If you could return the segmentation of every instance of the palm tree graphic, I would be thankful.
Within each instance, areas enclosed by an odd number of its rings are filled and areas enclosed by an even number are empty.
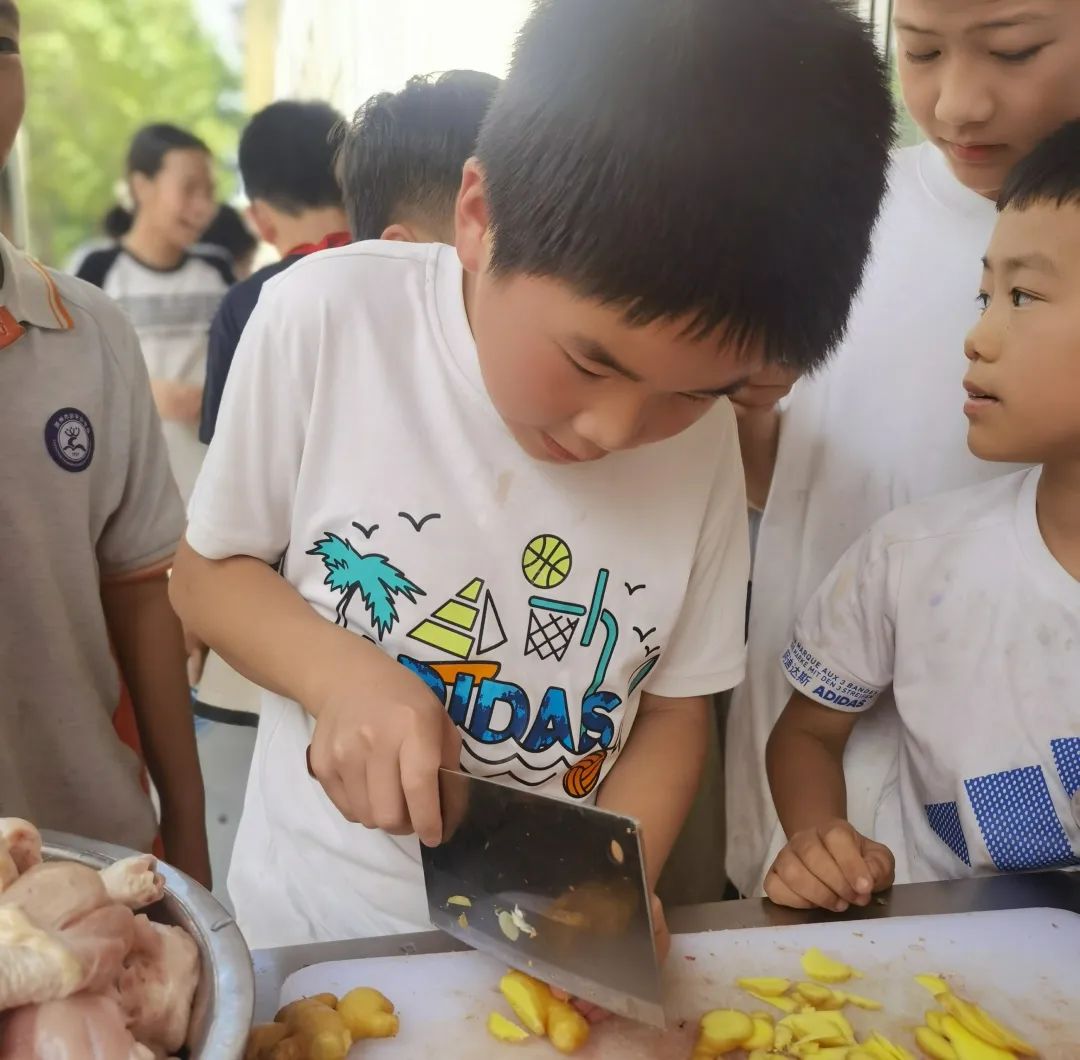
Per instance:
[[[390,632],[399,618],[393,597],[400,595],[415,603],[417,595],[427,594],[388,561],[387,557],[379,554],[360,555],[350,542],[325,530],[324,535],[307,554],[320,557],[328,572],[324,584],[343,595],[336,609],[336,624],[348,628],[347,610],[357,590],[370,616],[372,626],[381,641],[386,633]]]

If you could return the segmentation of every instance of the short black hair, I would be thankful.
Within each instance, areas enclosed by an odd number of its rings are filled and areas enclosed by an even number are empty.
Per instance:
[[[865,267],[873,228],[883,197],[895,119],[887,69],[867,26],[839,1],[813,0],[539,0],[517,38],[510,72],[485,121],[476,151],[485,173],[494,272],[518,272],[560,279],[581,295],[623,308],[630,323],[689,318],[688,333],[762,345],[770,362],[810,370],[820,364],[840,340]]]
[[[239,142],[238,163],[247,196],[252,201],[260,199],[293,217],[309,209],[341,205],[342,195],[334,170],[335,138],[344,117],[326,102],[285,100],[273,103],[256,114],[244,129]]]
[[[342,139],[339,166],[353,239],[378,239],[387,226],[411,211],[439,223],[450,221],[465,161],[473,154],[480,125],[501,81],[492,75],[469,70],[455,70],[436,75],[412,77],[401,92],[377,94],[359,108]]]
[[[1037,204],[1048,204],[1060,207],[1068,205],[1080,206],[1080,119],[1066,123],[1043,141],[1011,170],[1000,193],[997,205],[999,212],[1011,207],[1021,211]]]
[[[127,155],[125,168],[128,175],[139,173],[152,178],[159,172],[169,151],[174,150],[199,150],[210,155],[208,146],[195,135],[174,125],[166,123],[155,123],[142,127],[132,138]]]
[[[254,252],[258,245],[257,239],[236,209],[226,203],[220,206],[213,220],[199,239],[199,243],[221,248],[228,254],[234,263]]]

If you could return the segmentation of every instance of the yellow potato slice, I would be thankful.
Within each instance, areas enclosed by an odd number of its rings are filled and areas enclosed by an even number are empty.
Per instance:
[[[791,1046],[794,1041],[795,1037],[793,1030],[782,1022],[776,1026],[774,1033],[774,1050],[781,1052],[785,1051]]]
[[[1004,1047],[1023,1056],[1038,1057],[1038,1052],[1031,1044],[995,1019],[978,1005],[972,1005],[979,1020],[994,1037],[1002,1041]],[[996,1042],[988,1038],[993,1044]]]
[[[915,1030],[915,1040],[920,1049],[933,1060],[958,1060],[958,1055],[955,1049],[945,1036],[928,1027],[920,1027]]]
[[[495,1038],[500,1041],[510,1043],[520,1043],[530,1038],[529,1032],[497,1012],[490,1012],[487,1022],[487,1030]]]
[[[568,1002],[552,997],[549,1007],[546,1028],[548,1037],[555,1049],[563,1054],[572,1054],[585,1045],[589,1036],[589,1025],[584,1016]]]
[[[1028,1043],[994,1020],[983,1010],[976,1005],[948,992],[939,998],[942,1008],[973,1034],[995,1047],[1019,1053],[1025,1056],[1037,1056],[1036,1050]]]
[[[944,1032],[954,1049],[959,1060],[1015,1060],[1015,1055],[1010,1051],[988,1043],[968,1029],[955,1016],[947,1015],[944,1019]]]
[[[808,977],[819,982],[834,984],[846,982],[854,977],[860,977],[860,973],[848,965],[829,957],[819,949],[813,948],[805,952],[801,959],[803,969]]]
[[[770,996],[747,990],[746,992],[752,997],[766,1004],[770,1005],[787,1014],[795,1013],[799,1007],[797,1001],[789,997],[783,996]]]
[[[775,1033],[774,1024],[771,1017],[752,1016],[753,1034],[741,1043],[743,1048],[751,1052],[756,1050],[765,1051],[771,1050],[774,1043]]]
[[[546,1035],[547,1031],[546,1027],[549,1010],[555,999],[547,985],[515,969],[504,975],[500,981],[500,990],[516,1016],[532,1033],[541,1037]]]
[[[917,1060],[909,1051],[902,1047],[897,1045],[876,1031],[871,1037],[871,1041],[877,1044],[886,1058],[886,1060]]]
[[[459,895],[455,895],[447,899],[447,906],[458,906],[468,908],[472,908],[472,901],[467,896]]]
[[[934,998],[950,992],[950,988],[943,978],[937,975],[921,974],[914,977],[916,982],[930,993]]]
[[[792,984],[786,978],[742,978],[737,980],[737,984],[740,988],[749,993],[767,997],[774,997],[786,994]]]
[[[799,982],[795,988],[795,993],[809,1004],[817,1008],[825,1008],[837,998],[829,988],[815,983],[807,982]]]
[[[944,1036],[944,1028],[943,1024],[945,1013],[937,1009],[928,1010],[924,1015],[925,1024],[930,1029],[939,1035]]]
[[[700,1026],[701,1041],[708,1047],[721,1054],[739,1048],[753,1036],[755,1031],[753,1020],[743,1013],[733,1010],[714,1010],[702,1016]]]
[[[876,1000],[849,993],[838,993],[837,996],[843,999],[844,1003],[848,1004],[856,1008],[868,1011],[880,1011],[884,1008],[883,1003]]]
[[[863,1052],[873,1060],[895,1060],[890,1052],[880,1044],[873,1038],[864,1042],[859,1046],[857,1051]]]

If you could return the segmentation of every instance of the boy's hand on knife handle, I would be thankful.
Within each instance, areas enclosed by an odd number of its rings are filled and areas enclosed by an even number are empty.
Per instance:
[[[317,702],[304,705],[317,721],[308,756],[309,769],[342,815],[350,821],[398,835],[415,833],[425,845],[436,846],[443,837],[438,782],[439,765],[458,768],[461,738],[442,705],[422,680],[371,644],[359,642],[356,663],[329,679]]]

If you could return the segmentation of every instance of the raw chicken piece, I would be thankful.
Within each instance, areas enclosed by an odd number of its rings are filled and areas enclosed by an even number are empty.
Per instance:
[[[7,842],[0,835],[0,892],[2,892],[18,878],[19,872]]]
[[[129,1026],[137,1039],[162,1056],[178,1051],[186,1039],[194,995],[198,980],[199,958],[197,944],[183,928],[152,923],[145,915],[136,916],[134,943],[118,982],[121,1003]]]
[[[156,872],[157,861],[153,855],[143,854],[117,861],[101,871],[100,875],[110,899],[136,911],[162,899],[165,887],[164,878]]]
[[[100,873],[89,867],[73,862],[54,861],[38,865],[23,874],[0,894],[0,908],[17,907],[38,927],[52,931],[62,930],[110,901]]]
[[[12,907],[0,909],[0,1012],[10,1008],[67,997],[78,989],[84,976],[82,963],[56,936],[34,925],[21,910]]]
[[[0,839],[6,842],[9,851],[19,874],[25,873],[42,862],[42,838],[37,828],[29,822],[18,818],[0,818]]]
[[[154,1060],[154,1054],[149,1048],[137,1042],[125,1025],[123,1014],[115,999],[97,994],[80,994],[69,998],[23,1008],[0,1018],[0,1060]]]
[[[77,990],[106,991],[117,982],[134,941],[135,917],[130,909],[114,902],[92,912],[59,933],[60,939],[80,963],[82,977]]]
[[[108,901],[84,913],[96,893],[85,875],[43,871],[53,866],[42,866],[22,876],[0,899],[0,1011],[26,1004],[62,999],[83,989],[105,990],[117,981],[134,939],[134,915],[127,907]],[[101,895],[105,893],[93,870],[88,870]],[[21,896],[27,901],[16,904],[10,900]],[[27,880],[32,886],[20,887]]]

